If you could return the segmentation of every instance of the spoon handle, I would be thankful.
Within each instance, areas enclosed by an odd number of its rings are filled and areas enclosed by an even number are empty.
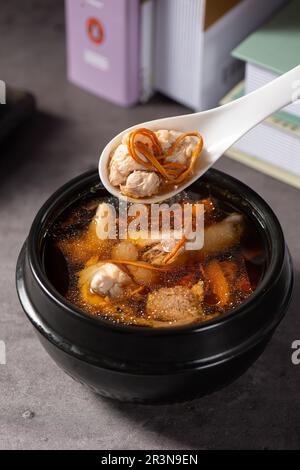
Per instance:
[[[300,98],[300,65],[299,65],[268,84],[224,106],[222,116],[222,124],[224,127],[224,116],[228,125],[219,130],[221,138],[219,144],[222,148],[222,153],[226,150],[247,132],[270,115],[294,101]],[[215,123],[216,125],[221,124],[221,119],[219,123]],[[218,111],[217,107],[212,111]],[[215,147],[214,142],[211,147]]]

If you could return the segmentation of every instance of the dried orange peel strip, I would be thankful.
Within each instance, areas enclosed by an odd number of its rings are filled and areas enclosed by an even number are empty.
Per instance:
[[[153,154],[154,157],[159,157],[163,156],[163,153],[161,145],[155,133],[148,129],[144,128],[140,128],[133,131],[129,134],[128,141],[128,146],[129,152],[132,157],[138,163],[145,166],[147,168],[152,168],[152,166],[146,161],[140,158],[136,151],[137,142],[135,142],[136,135],[141,135],[148,138],[152,144]],[[141,143],[143,142],[138,142]]]
[[[167,183],[175,183],[175,184],[183,182],[192,172],[198,159],[203,147],[203,139],[200,133],[194,132],[185,133],[176,138],[175,142],[171,146],[166,153],[163,153],[161,145],[155,133],[149,129],[143,128],[138,128],[130,133],[128,140],[128,147],[131,157],[138,163],[147,169],[158,172],[163,177]],[[199,139],[199,142],[194,150],[188,167],[178,162],[166,161],[166,158],[173,154],[177,146],[187,137],[194,137]],[[151,148],[148,144],[135,140],[138,135],[145,137],[151,142]]]
[[[151,167],[152,169],[157,170],[167,181],[169,178],[169,174],[157,159],[152,153],[150,149],[144,144],[142,142],[138,142],[135,144],[138,151],[143,154],[144,157],[152,164]]]
[[[176,256],[180,250],[185,244],[187,240],[186,236],[182,236],[184,237],[177,243],[175,247],[164,259],[164,264],[167,264],[171,262]]]
[[[164,162],[164,167],[167,168],[173,168],[182,169],[186,169],[186,165],[182,164],[178,162],[166,162],[165,164]]]
[[[131,296],[135,296],[135,295],[139,294],[144,291],[146,287],[144,286],[139,286],[130,293]]]
[[[178,142],[182,141],[185,137],[190,136],[198,137],[199,141],[197,145],[192,154],[192,155],[188,168],[176,178],[171,181],[174,183],[180,183],[187,179],[188,177],[192,172],[198,159],[203,147],[203,141],[202,136],[198,133],[185,133],[177,138],[175,142],[168,152],[170,152],[171,151],[173,146],[178,144]]]
[[[171,268],[166,267],[160,267],[154,266],[150,264],[143,262],[137,261],[133,261],[118,259],[108,259],[110,260],[105,260],[105,262],[110,263],[125,265],[133,266],[142,268],[155,271],[164,272],[168,270],[169,269]]]
[[[216,296],[219,300],[218,302],[218,306],[222,307],[228,304],[230,297],[230,289],[226,278],[221,266],[220,262],[216,260],[212,260],[204,269],[205,277],[208,281],[211,289]]]

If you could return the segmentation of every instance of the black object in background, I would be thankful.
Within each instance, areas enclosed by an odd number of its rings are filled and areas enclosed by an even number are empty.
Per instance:
[[[24,121],[32,115],[35,109],[35,99],[30,93],[8,87],[7,86],[6,97],[6,104],[0,104],[0,142],[12,132],[16,128]]]

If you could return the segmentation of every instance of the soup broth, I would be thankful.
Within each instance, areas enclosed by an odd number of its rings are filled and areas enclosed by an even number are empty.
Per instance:
[[[200,196],[190,191],[182,193],[176,199],[181,205],[199,203],[204,204],[204,246],[198,250],[185,250],[185,240],[171,240],[171,247],[167,247],[168,241],[148,239],[142,232],[138,239],[108,239],[104,240],[99,238],[99,214],[106,204],[113,204],[118,217],[118,201],[113,198],[100,198],[95,195],[88,196],[66,210],[49,231],[44,253],[44,263],[47,276],[59,292],[70,302],[78,307],[87,315],[104,319],[116,323],[146,327],[167,327],[201,323],[217,317],[237,307],[255,291],[263,274],[265,263],[265,253],[263,241],[254,226],[244,215],[213,197],[209,191]]]

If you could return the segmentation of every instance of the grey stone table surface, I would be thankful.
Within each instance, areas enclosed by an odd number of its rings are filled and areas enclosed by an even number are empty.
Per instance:
[[[0,77],[9,84],[32,91],[38,99],[38,114],[13,135],[0,150],[0,339],[6,342],[7,365],[0,365],[0,449],[129,449],[300,448],[300,366],[293,366],[291,360],[291,343],[300,337],[300,236],[299,221],[300,191],[223,157],[217,167],[235,176],[256,190],[271,205],[281,221],[295,265],[296,283],[294,298],[288,314],[278,328],[264,353],[244,375],[225,389],[191,403],[163,406],[142,406],[118,403],[97,397],[67,376],[56,366],[41,347],[32,328],[22,312],[15,290],[14,281],[16,259],[37,209],[55,189],[72,177],[96,165],[100,148],[116,133],[132,124],[157,117],[179,114],[188,110],[162,97],[156,97],[147,105],[123,109],[99,99],[69,84],[66,79],[64,18],[63,2],[59,0],[25,1],[10,0],[1,5],[0,26]]]

